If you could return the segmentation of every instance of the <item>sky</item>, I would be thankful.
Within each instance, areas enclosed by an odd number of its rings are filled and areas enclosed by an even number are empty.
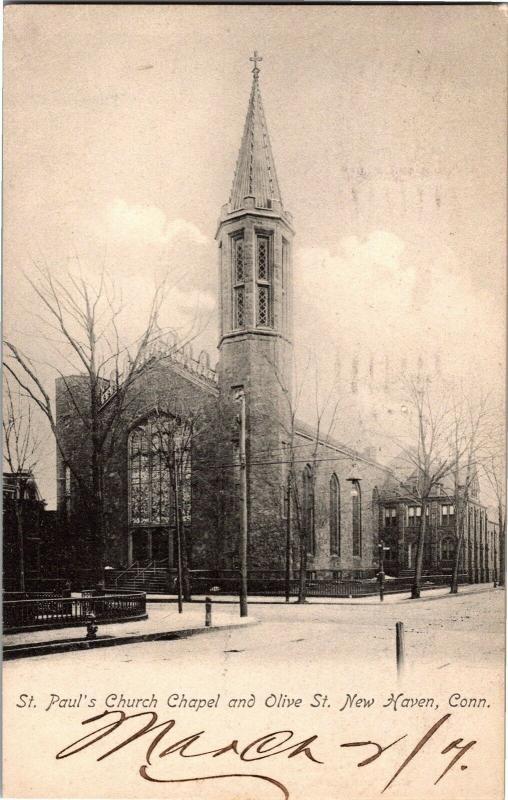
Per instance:
[[[277,6],[6,6],[4,60],[4,331],[34,358],[45,381],[52,386],[56,353],[39,318],[37,304],[23,274],[33,275],[35,262],[45,262],[55,276],[64,278],[78,266],[93,281],[104,264],[125,301],[124,334],[133,337],[139,331],[156,281],[168,271],[172,288],[160,322],[185,331],[199,308],[202,331],[194,349],[206,347],[217,361],[217,246],[214,238],[221,205],[228,200],[248,102],[254,48],[262,55],[260,84],[284,205],[294,215],[295,354],[301,364],[314,364],[322,390],[339,376],[345,402],[335,436],[359,446],[360,440],[398,401],[383,389],[387,370],[396,377],[404,360],[410,367],[423,357],[426,367],[504,393],[506,8],[499,6],[351,6],[327,7]],[[49,437],[37,475],[49,508],[55,506],[54,448]],[[353,369],[358,371],[360,390],[354,404],[347,399]],[[358,414],[366,421],[359,435],[350,433],[347,420]],[[300,413],[312,423],[311,391]]]

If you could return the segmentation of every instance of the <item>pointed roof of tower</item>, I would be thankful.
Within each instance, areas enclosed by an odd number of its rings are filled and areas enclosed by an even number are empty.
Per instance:
[[[262,60],[255,51],[250,60],[254,62],[252,86],[242,140],[238,158],[229,202],[231,210],[239,209],[244,207],[244,197],[255,197],[254,205],[258,207],[270,208],[273,200],[278,201],[282,206],[282,199],[278,182],[259,86],[259,71],[257,63]]]

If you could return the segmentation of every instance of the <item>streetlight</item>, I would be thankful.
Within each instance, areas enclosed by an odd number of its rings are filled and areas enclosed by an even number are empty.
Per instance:
[[[380,540],[378,544],[379,560],[379,571],[378,576],[380,601],[383,602],[384,600],[384,584],[385,580],[384,565],[384,553],[391,548],[385,546],[383,540]]]
[[[104,568],[104,587],[105,589],[110,585],[109,576],[112,571],[113,571],[113,567],[109,565],[105,565]]]

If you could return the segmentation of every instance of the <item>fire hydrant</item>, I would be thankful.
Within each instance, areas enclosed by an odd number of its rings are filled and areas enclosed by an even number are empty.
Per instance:
[[[96,623],[96,617],[93,612],[89,614],[86,628],[87,632],[86,637],[87,640],[95,640],[97,637],[98,626]]]

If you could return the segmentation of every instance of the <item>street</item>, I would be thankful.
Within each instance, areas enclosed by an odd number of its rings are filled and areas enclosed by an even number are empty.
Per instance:
[[[47,664],[51,671],[70,660],[79,667],[81,674],[95,670],[98,661],[103,672],[117,672],[119,664],[133,664],[167,662],[183,667],[196,669],[197,663],[205,661],[206,668],[224,666],[235,660],[245,668],[260,668],[267,655],[268,642],[271,673],[284,671],[312,661],[317,669],[347,664],[358,668],[362,663],[383,662],[395,668],[395,623],[400,620],[405,624],[407,665],[410,670],[421,665],[439,668],[460,666],[461,670],[501,665],[504,657],[504,591],[493,591],[403,602],[392,604],[323,604],[311,603],[301,606],[292,602],[288,605],[250,604],[249,617],[260,623],[243,629],[219,631],[181,641],[134,644],[97,651],[39,657],[35,660],[5,666],[6,674],[10,672],[31,674],[35,662],[39,673]],[[175,604],[164,605],[148,604],[148,613],[159,613],[162,609],[179,622],[196,613],[196,604],[185,605],[182,617],[177,615]],[[238,610],[235,606],[216,604],[213,611],[237,623]],[[125,675],[130,669],[126,667],[121,670]]]
[[[65,786],[73,797],[165,797],[171,800],[282,800],[282,793],[260,780],[200,784],[199,794],[193,781],[172,786],[143,781],[138,774],[149,740],[133,743],[104,761],[95,762],[107,746],[98,744],[64,760],[54,761],[57,751],[95,729],[81,727],[83,721],[106,710],[124,709],[127,714],[155,711],[160,721],[174,719],[177,728],[170,743],[200,732],[207,742],[196,746],[199,753],[238,739],[242,746],[271,731],[291,729],[300,742],[304,736],[318,735],[313,748],[326,766],[337,762],[337,742],[380,740],[386,745],[403,736],[414,744],[437,721],[450,714],[433,751],[421,758],[420,770],[412,768],[389,789],[392,799],[417,800],[449,763],[440,752],[457,738],[475,737],[476,747],[467,754],[467,773],[456,767],[433,790],[433,797],[449,800],[456,781],[462,800],[484,800],[499,796],[499,772],[493,769],[502,749],[502,716],[498,710],[503,701],[504,591],[490,590],[455,596],[380,604],[249,605],[249,614],[259,622],[241,629],[212,631],[185,640],[153,642],[25,659],[4,664],[4,708],[14,738],[8,745],[11,766],[19,758],[29,759],[34,746],[40,747],[39,769],[47,756],[48,773],[41,779],[50,796],[65,796]],[[302,756],[254,765],[283,781],[293,800],[311,800],[318,779],[322,797],[332,800],[352,796],[351,789],[361,780],[361,798],[374,800],[408,748],[399,744],[374,768],[358,770],[359,755],[340,750],[341,769],[320,766]],[[245,766],[227,759],[183,759],[175,755],[157,771],[190,774],[243,773]],[[396,621],[405,622],[406,668],[397,679],[394,630]],[[33,691],[35,708],[19,708],[19,695]],[[28,768],[23,796],[38,796]],[[223,605],[219,610],[235,619],[239,608]]]

